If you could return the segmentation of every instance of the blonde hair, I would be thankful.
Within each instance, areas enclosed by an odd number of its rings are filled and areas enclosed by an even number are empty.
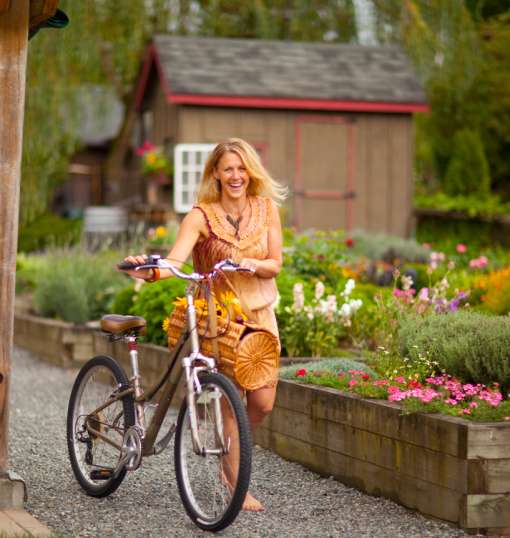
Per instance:
[[[245,166],[250,179],[247,191],[248,195],[257,196],[266,196],[272,199],[275,203],[280,204],[285,198],[287,194],[287,188],[283,186],[273,179],[263,165],[258,154],[254,148],[244,140],[237,138],[231,138],[217,144],[207,159],[200,183],[198,188],[197,199],[198,203],[208,203],[220,201],[221,191],[219,187],[219,182],[215,177],[215,170],[221,158],[227,153],[235,153],[241,160]]]

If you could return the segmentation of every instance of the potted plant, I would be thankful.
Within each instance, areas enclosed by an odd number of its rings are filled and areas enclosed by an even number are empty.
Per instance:
[[[156,205],[160,200],[160,193],[161,187],[170,183],[170,178],[172,170],[172,164],[170,160],[163,150],[162,146],[155,146],[151,141],[147,141],[136,150],[137,155],[141,157],[142,174],[148,178],[146,196],[148,205]]]

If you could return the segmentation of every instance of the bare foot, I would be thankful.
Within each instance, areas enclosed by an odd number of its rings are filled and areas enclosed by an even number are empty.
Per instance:
[[[263,505],[248,492],[245,498],[242,508],[244,510],[257,512],[261,512],[265,510],[264,509]]]

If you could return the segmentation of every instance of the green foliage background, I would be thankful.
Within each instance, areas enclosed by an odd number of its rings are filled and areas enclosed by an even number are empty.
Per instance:
[[[128,0],[92,0],[85,2],[61,0],[60,6],[69,16],[71,25],[61,30],[42,30],[29,44],[20,221],[22,227],[45,212],[55,186],[65,178],[70,157],[79,145],[80,93],[87,84],[102,85],[112,89],[125,104],[129,104],[134,80],[138,72],[144,46],[155,32],[169,32],[175,34],[313,41],[357,42],[354,0],[255,0],[251,2],[236,0]],[[373,0],[377,36],[381,44],[400,44],[408,53],[425,87],[431,113],[416,115],[416,172],[419,191],[429,194],[442,190],[455,197],[472,192],[478,174],[481,188],[476,196],[488,197],[492,193],[510,200],[510,116],[510,0]],[[470,177],[465,176],[467,154],[469,158]]]

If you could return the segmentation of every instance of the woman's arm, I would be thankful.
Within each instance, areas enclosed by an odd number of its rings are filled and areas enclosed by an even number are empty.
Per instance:
[[[206,236],[208,233],[207,226],[202,212],[198,209],[194,208],[186,216],[181,223],[174,245],[166,257],[172,264],[178,268],[189,258],[193,249],[201,234]],[[154,275],[151,269],[137,271],[133,270],[125,271],[133,277],[144,279],[149,279]],[[131,263],[138,265],[145,263],[146,255],[138,255],[125,257],[125,261]],[[164,279],[173,276],[172,272],[168,269],[160,269],[160,279]]]
[[[281,269],[282,263],[282,244],[283,244],[281,223],[277,205],[271,200],[270,217],[270,223],[268,233],[268,255],[266,259],[262,260],[251,258],[244,258],[240,263],[241,267],[249,268],[255,271],[254,274],[262,278],[272,278],[277,276]]]

